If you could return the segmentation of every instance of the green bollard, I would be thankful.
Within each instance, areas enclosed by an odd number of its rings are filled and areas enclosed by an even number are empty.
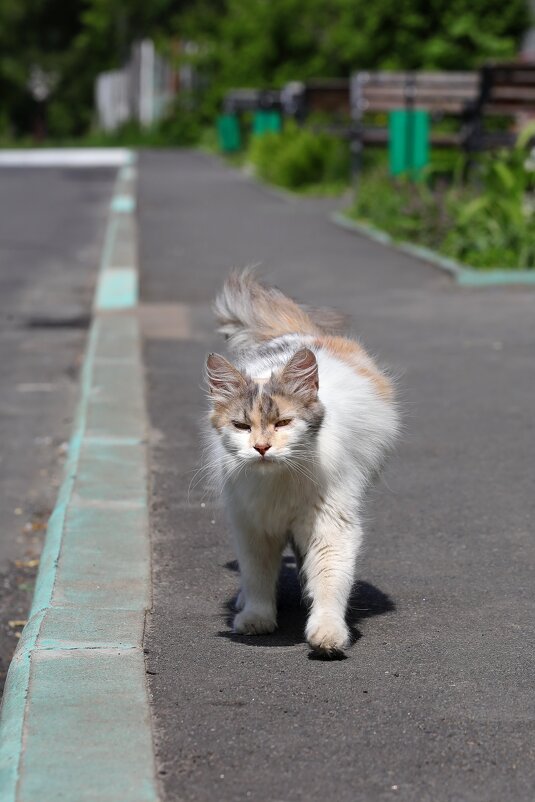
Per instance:
[[[259,109],[254,112],[253,116],[252,125],[252,134],[256,136],[260,136],[264,134],[268,131],[267,122],[267,114],[269,113],[261,109]]]
[[[397,109],[389,112],[388,131],[388,142],[389,164],[390,174],[395,177],[406,172],[408,165],[408,138],[407,111],[403,109]]]
[[[259,109],[254,112],[252,130],[253,135],[262,135],[266,133],[279,133],[282,129],[282,119],[279,111]]]
[[[416,109],[412,111],[412,141],[410,170],[414,179],[419,181],[423,176],[423,171],[429,162],[429,140],[430,128],[429,113],[421,109]]]
[[[241,146],[241,134],[239,120],[236,114],[222,114],[217,119],[217,128],[219,145],[221,152],[234,152],[240,150]]]
[[[268,121],[268,130],[273,133],[280,133],[282,130],[282,116],[280,112],[276,110],[272,110],[267,114],[269,114]]]
[[[391,175],[396,176],[402,174],[408,174],[414,180],[421,179],[423,168],[429,163],[429,115],[427,111],[419,109],[398,109],[390,112],[389,117],[389,166]]]

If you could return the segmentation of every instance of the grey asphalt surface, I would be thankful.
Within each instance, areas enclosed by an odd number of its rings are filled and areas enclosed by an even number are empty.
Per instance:
[[[462,290],[436,269],[335,227],[326,219],[324,202],[286,200],[208,156],[189,152],[145,153],[140,162],[139,212],[143,301],[149,304],[185,304],[190,328],[146,340],[145,353],[152,434],[152,514],[154,609],[147,631],[146,644],[158,769],[164,800],[341,800],[355,802],[382,800],[481,802],[532,800],[535,777],[534,467],[535,292],[526,289]],[[367,506],[366,545],[349,619],[360,636],[343,662],[310,661],[303,638],[304,614],[291,561],[286,564],[280,581],[280,632],[267,638],[238,638],[229,634],[228,605],[239,585],[221,502],[204,496],[201,485],[188,490],[200,451],[198,429],[204,406],[201,379],[206,352],[225,348],[212,330],[208,306],[230,266],[261,262],[265,277],[304,302],[335,306],[352,315],[354,333],[397,374],[405,425],[403,439]]]
[[[8,622],[25,620],[31,601],[35,575],[47,520],[56,499],[77,394],[79,362],[83,353],[86,331],[115,170],[81,170],[6,168],[0,170],[0,611],[0,689],[22,626]]]

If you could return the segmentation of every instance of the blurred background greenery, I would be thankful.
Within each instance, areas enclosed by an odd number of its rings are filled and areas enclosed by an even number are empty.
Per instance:
[[[150,141],[156,144],[190,142],[200,136],[200,128],[214,117],[225,90],[235,86],[280,87],[287,81],[319,77],[344,77],[359,69],[418,69],[423,68],[470,69],[490,58],[513,57],[531,20],[526,0],[376,0],[137,0],[2,0],[0,7],[0,135],[2,139],[46,138],[61,140],[95,134],[94,87],[98,74],[121,66],[127,60],[132,43],[144,38],[153,38],[158,51],[177,66],[189,62],[198,74],[194,102],[177,96],[175,109],[170,109],[158,132],[152,132]],[[121,135],[126,140],[141,138],[131,125]]]

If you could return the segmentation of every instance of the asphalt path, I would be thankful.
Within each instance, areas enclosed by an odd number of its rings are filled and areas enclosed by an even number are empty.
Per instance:
[[[31,601],[35,574],[47,520],[56,497],[77,394],[78,370],[90,316],[92,289],[96,276],[115,171],[106,169],[4,168],[0,170],[0,590],[0,682],[1,686]]]
[[[152,435],[152,510],[154,609],[145,635],[157,764],[164,800],[258,800],[264,802],[332,799],[355,802],[398,799],[413,802],[531,801],[535,782],[534,584],[535,548],[533,536],[535,293],[524,289],[462,290],[437,269],[333,226],[326,218],[326,203],[288,200],[207,156],[187,152],[145,153],[140,160],[139,203],[142,291],[148,321],[145,356]],[[266,278],[306,303],[336,306],[352,316],[354,333],[396,374],[405,428],[400,445],[366,506],[366,545],[348,619],[359,637],[343,662],[309,660],[303,633],[305,616],[291,559],[284,564],[280,585],[280,629],[273,637],[233,637],[228,624],[230,603],[239,585],[221,500],[206,498],[201,485],[189,486],[200,455],[199,422],[204,410],[201,369],[208,350],[225,348],[213,331],[208,306],[229,268],[259,262]]]

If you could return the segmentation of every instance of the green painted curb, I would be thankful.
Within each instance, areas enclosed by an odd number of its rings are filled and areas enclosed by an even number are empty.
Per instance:
[[[132,268],[111,268],[102,272],[97,291],[95,305],[98,310],[121,309],[126,309],[135,307],[137,302],[137,272]]]
[[[135,198],[129,195],[125,195],[117,194],[113,199],[111,205],[112,210],[116,212],[123,213],[130,213],[134,211],[135,207]]]
[[[431,249],[405,242],[398,242],[385,232],[372,226],[352,220],[345,213],[335,212],[329,216],[331,221],[338,226],[362,235],[382,244],[390,247],[429,263],[450,274],[460,286],[483,287],[488,286],[523,285],[535,284],[535,270],[507,270],[503,269],[477,270],[440,255]]]
[[[158,802],[143,648],[145,618],[151,602],[146,443],[146,416],[138,318],[128,312],[137,305],[137,256],[133,200],[128,209],[123,202],[111,206],[91,326],[80,381],[80,396],[61,488],[48,526],[30,615],[8,672],[0,717],[0,797],[3,802],[49,802],[59,799],[93,802]],[[131,163],[120,170],[114,195],[123,198],[125,181],[133,185],[136,167]],[[127,256],[132,264],[118,268]]]

